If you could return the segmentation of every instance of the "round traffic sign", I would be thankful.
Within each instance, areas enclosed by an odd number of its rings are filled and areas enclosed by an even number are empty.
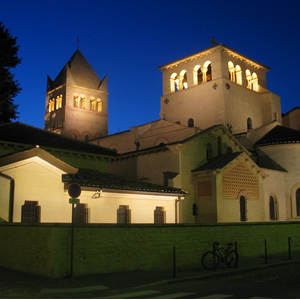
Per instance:
[[[81,188],[79,184],[73,183],[69,185],[68,190],[69,195],[73,198],[76,198],[80,196],[81,192]]]

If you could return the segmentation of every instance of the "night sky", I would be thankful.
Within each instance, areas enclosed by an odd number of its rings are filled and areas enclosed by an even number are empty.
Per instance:
[[[47,75],[54,79],[76,50],[78,35],[80,40],[79,45],[80,50],[101,79],[108,73],[109,109],[109,133],[127,130],[132,126],[136,126],[159,119],[160,99],[162,92],[162,75],[157,67],[213,46],[210,42],[211,38],[264,65],[271,69],[267,75],[267,88],[281,97],[282,110],[283,114],[296,106],[300,106],[300,16],[300,0],[245,1],[157,0],[83,0],[52,0],[35,1],[31,0],[0,0],[0,20],[13,36],[17,36],[17,42],[20,46],[19,55],[23,62],[14,70],[15,77],[20,83],[23,90],[15,99],[15,103],[19,105],[19,121],[43,129]]]

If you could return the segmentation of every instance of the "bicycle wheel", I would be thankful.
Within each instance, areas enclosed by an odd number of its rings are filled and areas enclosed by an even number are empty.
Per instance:
[[[235,251],[233,250],[229,252],[226,256],[225,260],[227,267],[232,268],[232,267],[236,267],[238,262],[239,256],[238,258],[238,253]]]
[[[219,256],[215,253],[213,251],[209,251],[205,253],[204,253],[201,260],[202,265],[205,269],[212,270],[217,268],[219,264]]]

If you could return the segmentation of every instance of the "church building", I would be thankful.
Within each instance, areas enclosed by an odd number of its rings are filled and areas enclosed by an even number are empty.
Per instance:
[[[43,131],[18,123],[0,126],[0,154],[1,218],[7,221],[22,221],[22,207],[29,210],[41,206],[42,220],[49,222],[67,222],[70,217],[67,190],[69,182],[62,182],[62,175],[67,175],[71,178],[87,178],[82,184],[82,206],[78,205],[78,211],[81,221],[95,223],[199,223],[258,222],[300,221],[300,165],[296,163],[300,156],[300,134],[297,108],[282,116],[280,97],[268,90],[266,76],[269,68],[221,44],[166,64],[158,68],[162,73],[162,90],[159,119],[116,134],[108,134],[108,105],[107,76],[101,80],[78,49],[53,81],[48,77],[46,99],[45,126]],[[11,197],[14,188],[14,202]],[[48,188],[48,196],[43,196]]]

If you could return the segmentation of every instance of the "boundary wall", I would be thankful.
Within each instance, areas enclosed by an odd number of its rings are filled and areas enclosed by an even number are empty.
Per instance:
[[[176,261],[177,267],[201,267],[201,258],[203,253],[212,249],[213,242],[225,243],[230,242],[237,242],[240,259],[264,257],[266,239],[268,247],[268,256],[288,259],[288,237],[300,242],[300,223],[294,222],[271,222],[269,223],[244,223],[208,224],[146,225],[87,224],[74,226],[73,263],[73,276],[79,276],[93,274],[138,270],[165,269],[172,268],[173,260],[173,248],[176,247]],[[0,228],[0,266],[8,268],[54,278],[60,278],[70,275],[71,263],[71,224],[39,224],[35,225],[11,223],[1,223]]]

